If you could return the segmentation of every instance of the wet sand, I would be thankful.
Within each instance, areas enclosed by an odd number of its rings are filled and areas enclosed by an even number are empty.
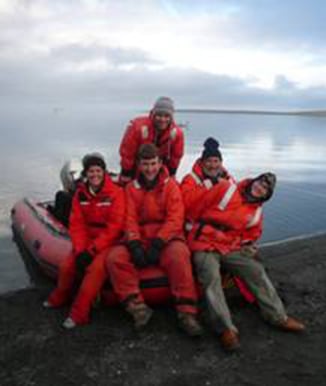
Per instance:
[[[307,332],[301,335],[290,334],[278,330],[264,323],[255,307],[245,303],[233,290],[227,294],[236,324],[240,330],[241,346],[240,352],[232,354],[225,353],[221,348],[217,338],[207,323],[204,338],[190,339],[177,329],[174,311],[168,307],[157,308],[152,321],[145,332],[137,333],[133,331],[131,320],[119,307],[109,308],[100,306],[94,310],[91,324],[71,331],[64,331],[60,325],[69,309],[51,310],[42,309],[41,303],[53,285],[45,281],[31,288],[0,296],[0,385],[74,386],[89,385],[99,386],[110,385],[169,385],[173,386],[190,385],[233,385],[281,386],[286,385],[325,385],[326,367],[326,235],[303,240],[298,240],[263,248],[261,254],[271,278],[283,299],[290,314],[299,317],[307,323]]]

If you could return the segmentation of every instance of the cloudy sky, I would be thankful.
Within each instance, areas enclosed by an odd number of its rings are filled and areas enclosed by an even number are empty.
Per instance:
[[[64,104],[66,100],[78,103],[105,103],[144,106],[160,95],[169,95],[175,99],[178,107],[287,109],[326,108],[326,30],[324,26],[326,17],[326,1],[317,0],[136,0],[0,0],[0,96],[2,103],[45,103]]]

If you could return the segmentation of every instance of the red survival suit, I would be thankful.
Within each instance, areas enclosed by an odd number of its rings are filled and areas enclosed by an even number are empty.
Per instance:
[[[192,251],[208,250],[217,251],[222,254],[227,254],[241,249],[241,247],[247,243],[256,241],[261,236],[262,230],[262,203],[248,203],[241,193],[252,180],[244,180],[238,184],[226,173],[226,178],[221,178],[219,182],[214,185],[207,180],[205,182],[201,169],[200,162],[196,161],[192,173],[187,175],[182,181],[181,188],[185,205],[187,222],[186,226],[189,232],[188,237],[188,245]],[[240,278],[235,277],[234,281],[247,301],[253,302],[254,298]]]
[[[182,183],[181,188],[184,202],[185,206],[186,215],[186,219],[188,223],[196,220],[200,215],[202,208],[205,207],[206,194],[213,188],[213,184],[210,178],[206,177],[203,172],[202,160],[199,157],[195,162],[190,173],[184,177]],[[225,179],[234,182],[236,181],[234,179],[224,167],[221,167],[221,170],[219,174],[219,179]]]
[[[261,236],[262,230],[262,203],[253,203],[246,201],[242,193],[251,180],[244,180],[237,184],[234,181],[222,179],[215,185],[205,191],[202,186],[199,186],[193,179],[191,180],[188,175],[182,183],[181,187],[188,216],[191,220],[188,238],[190,249],[194,251],[201,250],[215,250],[224,255],[241,249],[241,246],[251,241],[255,241]]]
[[[184,216],[184,208],[181,193],[175,180],[168,175],[167,169],[163,166],[159,174],[157,182],[153,189],[148,190],[140,184],[140,178],[129,183],[126,188],[126,204],[127,208],[126,229],[127,241],[140,240],[147,249],[150,241],[155,238],[161,238],[166,244],[160,254],[159,265],[167,274],[171,289],[178,311],[192,313],[196,313],[197,296],[193,280],[190,257],[190,252],[186,244],[183,232]],[[139,289],[139,276],[126,246],[117,246],[110,251],[107,262],[113,287],[121,302],[125,302],[132,298],[144,301]]]
[[[121,166],[123,175],[131,177],[135,177],[136,169],[136,156],[140,145],[147,143],[153,143],[158,147],[161,159],[163,160],[164,165],[168,168],[170,175],[174,175],[179,165],[181,159],[184,153],[184,137],[182,129],[172,120],[172,121],[168,129],[162,131],[161,135],[159,136],[153,124],[153,116],[151,113],[149,116],[139,117],[130,121],[123,138],[120,146]]]
[[[86,183],[79,184],[73,198],[72,209],[70,220],[69,232],[72,241],[73,249],[71,255],[60,264],[58,284],[57,287],[51,294],[48,300],[54,306],[58,306],[64,303],[69,299],[74,282],[76,273],[75,262],[76,256],[81,252],[87,250],[93,257],[93,261],[88,267],[77,295],[71,309],[70,316],[76,323],[81,324],[88,322],[90,308],[92,304],[103,284],[107,276],[104,262],[110,247],[117,242],[121,235],[125,213],[125,201],[123,189],[113,183],[109,175],[105,174],[104,184],[100,191],[95,195],[90,192]]]

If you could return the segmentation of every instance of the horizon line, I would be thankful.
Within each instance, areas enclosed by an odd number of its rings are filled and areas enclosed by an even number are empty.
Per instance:
[[[230,109],[208,108],[179,108],[174,110],[177,113],[198,113],[233,114],[244,114],[277,115],[298,115],[319,116],[326,116],[326,110],[321,109],[293,110],[269,110],[247,109]]]

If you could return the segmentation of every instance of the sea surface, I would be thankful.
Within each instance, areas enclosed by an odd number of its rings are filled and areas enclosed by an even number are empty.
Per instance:
[[[255,176],[266,171],[271,171],[277,174],[278,181],[276,191],[271,201],[265,205],[265,228],[262,243],[271,242],[326,231],[326,118],[318,117],[234,114],[191,113],[180,113],[176,115],[177,122],[185,124],[186,152],[178,172],[179,179],[190,170],[193,163],[202,151],[204,140],[210,135],[219,140],[225,166],[236,179]],[[81,158],[86,152],[99,151],[106,157],[109,169],[117,172],[119,168],[118,146],[125,128],[132,117],[143,113],[135,109],[110,108],[105,105],[80,105],[58,106],[47,103],[43,105],[12,106],[0,107],[0,157],[1,173],[0,198],[0,293],[29,286],[30,280],[15,244],[12,241],[10,222],[10,210],[16,201],[24,197],[31,197],[40,200],[51,200],[56,190],[60,188],[59,170],[65,161],[74,158]]]

